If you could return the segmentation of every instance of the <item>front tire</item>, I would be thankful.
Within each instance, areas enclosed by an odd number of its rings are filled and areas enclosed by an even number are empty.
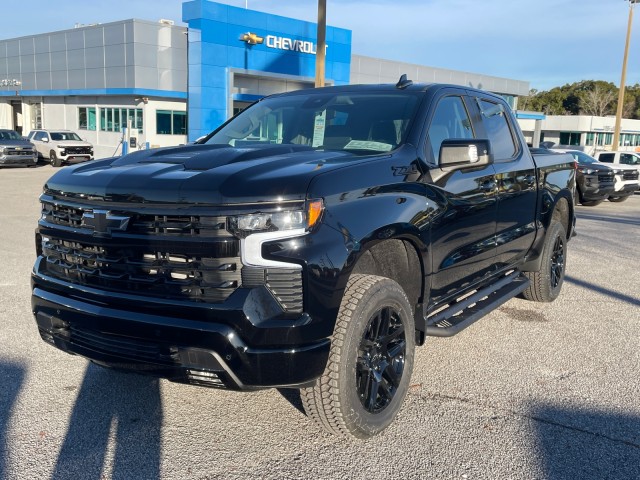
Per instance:
[[[56,152],[52,150],[50,153],[50,162],[52,166],[57,168],[62,166],[62,160],[57,156]]]
[[[391,423],[399,411],[407,392],[413,366],[415,343],[415,329],[411,306],[403,290],[395,281],[379,276],[355,274],[350,278],[341,304],[333,335],[329,359],[323,374],[312,387],[301,389],[301,397],[307,415],[327,431],[345,437],[367,438],[377,434]]]
[[[541,269],[536,272],[523,272],[530,279],[530,286],[521,294],[528,300],[539,302],[551,302],[556,299],[560,292],[564,279],[566,266],[567,244],[566,232],[564,226],[558,221],[553,220],[547,231],[542,254],[542,258]]]
[[[619,196],[615,197],[609,197],[608,199],[609,201],[617,203],[625,201],[628,199],[628,196]]]

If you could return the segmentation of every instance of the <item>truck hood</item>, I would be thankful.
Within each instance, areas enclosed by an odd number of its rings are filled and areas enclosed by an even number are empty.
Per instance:
[[[304,200],[310,181],[317,175],[360,162],[366,162],[371,156],[354,155],[344,151],[316,151],[309,147],[296,145],[273,145],[236,148],[224,145],[191,145],[179,147],[141,151],[121,157],[86,163],[62,169],[47,181],[44,190],[54,194],[115,202],[172,203],[211,205],[226,205]]]
[[[637,167],[636,167],[632,165],[622,164],[618,164],[604,163],[600,162],[597,164],[604,166],[606,166],[614,170],[618,171],[622,170],[623,171],[630,171],[637,170]]]
[[[57,141],[53,140],[49,143],[56,145],[60,147],[92,147],[91,143],[85,141],[69,140]]]
[[[33,144],[30,141],[22,139],[12,140],[14,139],[9,139],[5,140],[0,140],[0,146],[4,147],[6,146],[28,148],[33,148]]]

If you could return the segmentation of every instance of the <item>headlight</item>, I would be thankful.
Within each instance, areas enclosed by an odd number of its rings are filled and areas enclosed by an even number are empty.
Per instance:
[[[269,213],[254,213],[230,217],[229,222],[229,229],[237,235],[243,237],[252,233],[300,229],[310,230],[318,224],[323,210],[323,200],[312,200],[307,203],[305,210],[282,211]]]
[[[0,147],[0,155],[1,155],[5,154],[7,150],[6,147]]]
[[[597,172],[598,171],[587,167],[581,167],[577,169],[581,172],[581,173],[589,175]]]

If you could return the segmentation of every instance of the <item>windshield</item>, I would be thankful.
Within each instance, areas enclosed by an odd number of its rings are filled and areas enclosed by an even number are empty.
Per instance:
[[[76,133],[72,132],[51,132],[51,139],[54,141],[63,141],[68,140],[81,141],[81,139]]]
[[[3,130],[5,131],[0,131],[0,140],[21,140],[22,138],[17,132],[9,130]]]
[[[358,153],[388,152],[404,142],[420,98],[416,94],[407,92],[373,93],[344,93],[319,93],[268,98],[246,109],[206,140],[206,144],[226,144],[238,147],[265,144],[296,144],[324,150],[343,150]]]
[[[598,161],[596,159],[592,157],[585,153],[581,152],[573,151],[575,152],[570,152],[574,159],[578,161],[579,163],[584,164],[590,164],[595,163]]]

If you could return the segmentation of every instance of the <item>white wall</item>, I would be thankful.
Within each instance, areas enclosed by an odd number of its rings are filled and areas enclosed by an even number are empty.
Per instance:
[[[165,110],[186,111],[186,102],[182,100],[169,100],[149,98],[147,104],[132,96],[73,96],[69,97],[48,97],[24,100],[23,111],[25,115],[25,124],[24,136],[28,134],[31,129],[30,108],[29,102],[42,101],[42,129],[66,129],[74,131],[82,138],[94,145],[94,153],[96,158],[104,158],[122,154],[121,132],[109,132],[100,130],[100,118],[99,109],[105,107],[128,108],[139,108],[143,110],[143,131],[139,134],[138,141],[140,148],[144,148],[147,142],[153,148],[172,146],[187,143],[187,135],[156,135],[156,110]],[[78,107],[92,107],[96,109],[96,130],[83,130],[79,129]],[[0,121],[2,118],[2,108],[0,104]],[[11,119],[11,108],[8,104],[9,110],[9,119]]]
[[[13,110],[11,105],[7,102],[0,102],[0,128],[9,129],[14,129],[13,120]]]

